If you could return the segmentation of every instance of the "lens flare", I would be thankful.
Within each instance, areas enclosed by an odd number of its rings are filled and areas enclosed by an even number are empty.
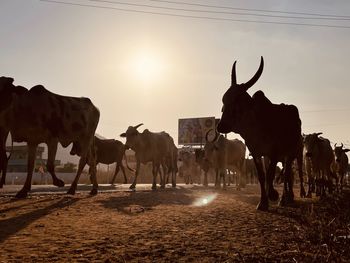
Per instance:
[[[217,195],[216,193],[214,194],[212,194],[198,198],[194,201],[193,205],[196,206],[204,206],[209,204],[216,199]]]

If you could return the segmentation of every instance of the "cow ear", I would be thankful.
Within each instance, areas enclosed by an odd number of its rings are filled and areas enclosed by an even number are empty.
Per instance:
[[[121,135],[120,133],[120,137],[126,137],[126,133],[122,133]]]
[[[347,152],[349,152],[350,150],[349,149],[345,149],[342,151]]]

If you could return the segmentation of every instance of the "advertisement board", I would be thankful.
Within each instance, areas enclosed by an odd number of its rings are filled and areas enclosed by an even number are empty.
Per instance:
[[[216,121],[215,117],[205,117],[201,118],[186,118],[178,120],[178,145],[200,145],[205,144],[205,136],[208,131],[212,129],[214,130],[216,126]],[[214,132],[209,133],[209,136],[214,136],[216,132],[212,131]]]

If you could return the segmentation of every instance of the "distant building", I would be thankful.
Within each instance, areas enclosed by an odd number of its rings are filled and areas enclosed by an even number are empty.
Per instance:
[[[19,145],[17,146],[13,146],[13,150],[11,146],[6,147],[8,151],[12,151],[10,161],[9,159],[7,171],[10,172],[27,172],[27,165],[28,155],[27,146],[25,145]],[[45,148],[42,146],[38,146],[37,148],[35,164],[34,169],[37,170],[41,167],[43,167],[46,171],[46,165],[47,159],[43,159],[42,155],[43,155]],[[59,165],[61,164],[60,160],[55,160],[55,165]]]

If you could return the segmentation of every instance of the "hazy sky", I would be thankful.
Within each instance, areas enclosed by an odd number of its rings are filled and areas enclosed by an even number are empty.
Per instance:
[[[232,63],[237,60],[237,70],[238,82],[245,82],[254,74],[263,55],[266,62],[262,77],[248,93],[252,94],[260,88],[273,103],[291,103],[299,107],[304,133],[321,132],[333,142],[344,142],[350,145],[350,99],[350,28],[334,28],[221,21],[165,16],[51,3],[34,0],[0,0],[0,75],[15,77],[15,83],[29,88],[37,84],[42,84],[52,92],[64,95],[89,97],[102,113],[97,132],[106,137],[124,140],[118,136],[130,126],[143,122],[150,131],[167,131],[177,140],[177,118],[213,116],[221,117],[222,96],[229,86]],[[299,0],[289,1],[274,0],[266,1],[255,0],[235,1],[195,1],[183,0],[183,2],[260,9],[350,16],[350,1]],[[129,6],[86,1],[64,0],[68,2],[136,10],[239,19],[292,22],[350,26],[350,21],[306,20],[215,14],[196,14],[184,11],[158,10],[145,7]],[[236,10],[205,8],[171,4],[145,0],[134,1],[120,0],[120,2],[177,8],[211,10],[231,12],[245,12]],[[277,13],[263,13],[273,15],[288,15]]]

